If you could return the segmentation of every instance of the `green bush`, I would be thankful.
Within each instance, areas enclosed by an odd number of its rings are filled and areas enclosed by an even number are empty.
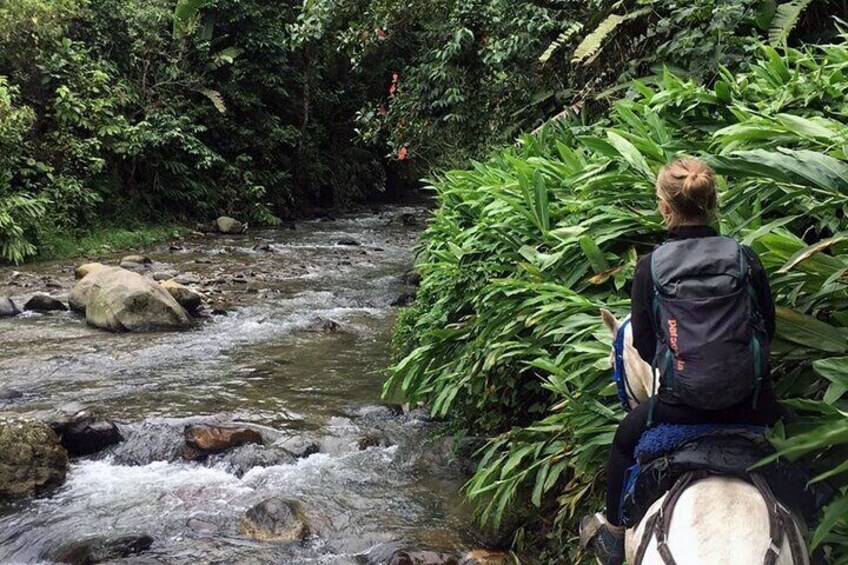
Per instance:
[[[654,84],[635,81],[629,97],[614,104],[607,116],[595,124],[554,126],[466,170],[448,172],[433,181],[440,205],[424,237],[416,265],[424,277],[417,300],[400,319],[395,341],[399,356],[385,390],[427,403],[435,415],[453,417],[460,426],[491,439],[465,492],[479,504],[482,520],[496,525],[512,510],[539,517],[515,533],[519,543],[528,535],[549,537],[551,558],[577,563],[576,518],[600,507],[606,455],[620,414],[608,367],[610,338],[597,317],[601,306],[623,315],[628,311],[628,285],[637,257],[662,238],[662,223],[655,209],[654,176],[661,165],[680,155],[706,157],[721,175],[722,231],[753,245],[767,268],[779,307],[773,363],[779,394],[800,414],[800,422],[775,430],[774,443],[789,456],[804,456],[817,473],[844,486],[810,542],[825,545],[834,560],[848,556],[844,462],[848,440],[848,316],[848,156],[845,152],[848,45],[842,37],[836,44],[778,51],[760,44],[757,57],[743,73],[723,72],[710,88],[665,71]]]

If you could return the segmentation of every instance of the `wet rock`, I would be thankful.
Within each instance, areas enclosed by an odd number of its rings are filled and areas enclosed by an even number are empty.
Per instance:
[[[91,412],[81,412],[70,422],[53,428],[58,435],[63,446],[71,456],[84,456],[96,453],[118,443],[123,439],[116,425],[112,422],[100,420]]]
[[[411,305],[415,301],[416,297],[416,293],[403,293],[396,299],[391,303],[391,306],[400,307],[405,307]]]
[[[195,311],[202,305],[202,298],[201,294],[183,285],[172,280],[167,280],[160,283],[165,290],[184,308],[191,313]]]
[[[337,322],[331,319],[327,319],[318,317],[319,318],[312,322],[306,329],[306,331],[320,333],[335,333],[341,331],[341,325]]]
[[[225,216],[221,216],[216,221],[216,225],[219,231],[224,234],[235,234],[244,233],[246,226],[239,221],[233,218]]]
[[[52,555],[51,560],[61,563],[73,565],[92,565],[111,560],[125,558],[142,553],[150,548],[154,541],[152,537],[145,535],[139,536],[129,536],[118,538],[108,538],[98,537],[72,543]]]
[[[133,262],[125,261],[120,261],[120,267],[127,270],[138,273],[142,273],[147,272],[148,266],[143,264]]]
[[[173,245],[169,246],[168,251],[172,253],[177,253],[185,251],[185,247],[178,245]]]
[[[0,390],[0,400],[12,400],[20,398],[24,395],[21,391],[11,388],[5,388]]]
[[[284,449],[253,444],[248,444],[234,448],[228,452],[214,455],[209,458],[209,463],[213,465],[222,463],[226,466],[228,471],[240,477],[255,467],[269,467],[278,465],[291,464],[295,462],[295,457]]]
[[[77,267],[74,272],[76,280],[80,280],[90,273],[95,270],[103,269],[108,268],[112,268],[100,263],[95,262],[83,264]]]
[[[210,233],[214,233],[218,231],[218,227],[216,222],[212,222],[210,223],[200,223],[196,225],[196,230],[192,235],[204,235]]]
[[[213,263],[212,259],[208,258],[199,258],[194,261],[197,264],[211,264]]]
[[[405,285],[417,287],[420,285],[423,279],[422,275],[416,271],[409,271],[402,276],[402,281]]]
[[[253,246],[252,250],[259,252],[263,252],[270,253],[275,252],[271,242],[262,242]]]
[[[63,285],[57,281],[56,281],[52,279],[45,279],[45,285],[47,288],[58,289],[62,289]]]
[[[387,562],[387,565],[459,565],[459,561],[456,556],[451,554],[432,551],[410,551],[402,550],[394,553]]]
[[[299,459],[308,457],[321,451],[320,445],[317,441],[302,437],[295,436],[281,439],[273,444],[283,449],[289,453],[294,457]]]
[[[123,263],[133,263],[141,265],[148,265],[152,263],[152,260],[146,256],[142,255],[134,254],[136,255],[129,255],[122,258],[120,262],[120,266],[123,266]]]
[[[184,285],[193,285],[200,284],[202,280],[198,275],[194,273],[188,272],[189,273],[184,273],[177,276],[172,279],[176,283]]]
[[[49,295],[39,293],[31,297],[24,306],[24,309],[28,311],[46,312],[53,311],[67,311],[68,307],[60,300]]]
[[[357,444],[359,451],[365,450],[371,447],[388,447],[390,444],[389,440],[385,436],[378,432],[371,431],[367,433],[358,440]]]
[[[88,323],[96,327],[112,331],[139,331],[184,329],[191,326],[191,322],[186,312],[162,286],[155,282],[125,269],[113,267],[93,270],[76,284],[71,294],[71,305],[73,309],[85,312]]]
[[[177,276],[177,272],[167,271],[160,271],[158,272],[154,272],[151,276],[152,279],[159,282],[171,279]]]
[[[475,549],[464,555],[461,560],[459,565],[514,565],[519,562],[515,555],[509,552],[491,551],[483,549]]]
[[[259,432],[252,429],[240,427],[216,426],[203,424],[185,426],[184,435],[186,447],[192,450],[184,452],[184,458],[195,460],[211,453],[219,453],[229,449],[251,443],[262,444],[263,438]],[[195,456],[185,457],[186,453]]]
[[[0,499],[27,496],[40,493],[59,485],[64,481],[68,468],[68,456],[54,431],[44,423],[13,416],[2,416],[0,420]]]
[[[268,541],[288,543],[304,540],[310,533],[310,527],[301,506],[298,502],[277,497],[266,500],[249,509],[239,524],[239,531],[244,535],[262,541]]]
[[[361,244],[360,242],[352,238],[343,238],[337,241],[337,245],[342,246],[360,246]]]
[[[418,218],[414,214],[410,213],[402,213],[399,217],[401,223],[406,226],[414,226],[418,225]]]
[[[21,313],[17,307],[12,300],[6,297],[0,297],[0,318],[13,317]]]

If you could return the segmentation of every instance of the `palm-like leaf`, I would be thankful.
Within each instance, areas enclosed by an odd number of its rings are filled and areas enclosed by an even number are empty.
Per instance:
[[[769,41],[773,44],[779,44],[785,42],[789,35],[797,24],[803,12],[814,0],[794,0],[780,5],[779,5],[773,18],[769,31]]]

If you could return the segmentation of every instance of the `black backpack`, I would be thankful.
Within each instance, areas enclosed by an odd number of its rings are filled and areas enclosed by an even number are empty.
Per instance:
[[[723,409],[756,395],[767,368],[769,353],[769,341],[756,292],[751,283],[751,269],[742,246],[731,238],[715,236],[669,241],[653,250],[651,268],[654,287],[654,313],[658,342],[654,366],[660,370],[662,386],[684,404],[698,409]]]

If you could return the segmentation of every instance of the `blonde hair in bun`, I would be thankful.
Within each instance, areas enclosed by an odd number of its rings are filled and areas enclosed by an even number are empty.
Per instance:
[[[715,182],[715,173],[709,166],[699,159],[687,158],[676,160],[662,168],[658,176],[656,186],[658,196],[668,203],[672,213],[667,221],[669,228],[685,224],[709,224],[714,220],[717,207],[717,194]]]

